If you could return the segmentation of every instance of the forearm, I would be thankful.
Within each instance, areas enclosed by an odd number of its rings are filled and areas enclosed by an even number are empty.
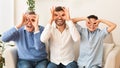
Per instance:
[[[73,18],[71,19],[73,23],[77,23],[77,22],[86,20],[86,17],[76,17],[78,18]]]
[[[17,29],[18,29],[22,27],[23,25],[21,23],[15,26]]]
[[[49,20],[49,23],[51,26],[54,20],[52,18]]]
[[[69,28],[69,30],[73,40],[75,41],[73,42],[76,42],[80,40],[80,36],[79,32],[78,32],[76,27],[75,26],[72,21],[68,21],[66,22]]]
[[[11,29],[7,31],[2,34],[2,40],[5,42],[14,41],[18,36],[19,38],[18,34],[19,36],[17,29],[15,27],[11,28]]]
[[[110,32],[116,28],[116,24],[113,23],[109,21],[104,19],[100,19],[101,23],[106,24],[108,27],[107,31]]]
[[[45,43],[47,40],[48,42],[49,37],[50,39],[51,33],[51,24],[47,24],[47,25],[43,31],[40,37],[40,40]]]
[[[35,26],[35,28],[34,32],[39,32],[39,26],[37,26],[39,25]]]

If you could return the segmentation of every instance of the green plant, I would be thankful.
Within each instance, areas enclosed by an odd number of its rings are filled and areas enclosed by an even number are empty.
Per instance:
[[[4,67],[2,66],[5,65],[5,60],[3,56],[3,53],[5,49],[5,46],[15,46],[12,44],[6,43],[1,40],[1,36],[2,36],[0,33],[0,68]]]
[[[0,38],[0,52],[1,50],[0,57],[0,68],[4,67],[2,66],[5,65],[5,60],[3,56],[2,57],[3,53],[4,49],[5,51],[5,44]],[[0,33],[0,37],[1,39],[1,35]]]
[[[35,8],[35,1],[33,0],[27,0],[28,7],[28,11],[33,12],[34,12]]]

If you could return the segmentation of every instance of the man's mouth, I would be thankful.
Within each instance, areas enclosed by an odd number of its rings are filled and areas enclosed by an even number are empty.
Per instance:
[[[57,22],[62,22],[64,20],[57,20]]]

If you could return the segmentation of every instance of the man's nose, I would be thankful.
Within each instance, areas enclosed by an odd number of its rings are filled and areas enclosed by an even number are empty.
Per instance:
[[[94,27],[94,24],[90,24],[90,27]]]
[[[58,19],[62,19],[61,15],[60,17],[59,15]]]
[[[33,23],[30,21],[26,24],[31,25]]]

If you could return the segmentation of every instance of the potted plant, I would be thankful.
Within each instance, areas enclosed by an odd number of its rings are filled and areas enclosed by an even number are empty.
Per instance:
[[[0,38],[0,68],[2,68],[5,63],[5,61],[2,55],[3,55],[3,51],[5,50],[5,44]],[[0,37],[1,39],[1,35],[0,33]]]
[[[8,43],[3,42],[1,39],[1,35],[2,36],[0,33],[0,68],[3,68],[3,65],[5,65],[5,60],[3,56],[3,53],[5,49],[5,46],[14,46],[14,44]]]
[[[27,12],[29,14],[35,14],[35,1],[33,0],[27,0],[28,9]]]

